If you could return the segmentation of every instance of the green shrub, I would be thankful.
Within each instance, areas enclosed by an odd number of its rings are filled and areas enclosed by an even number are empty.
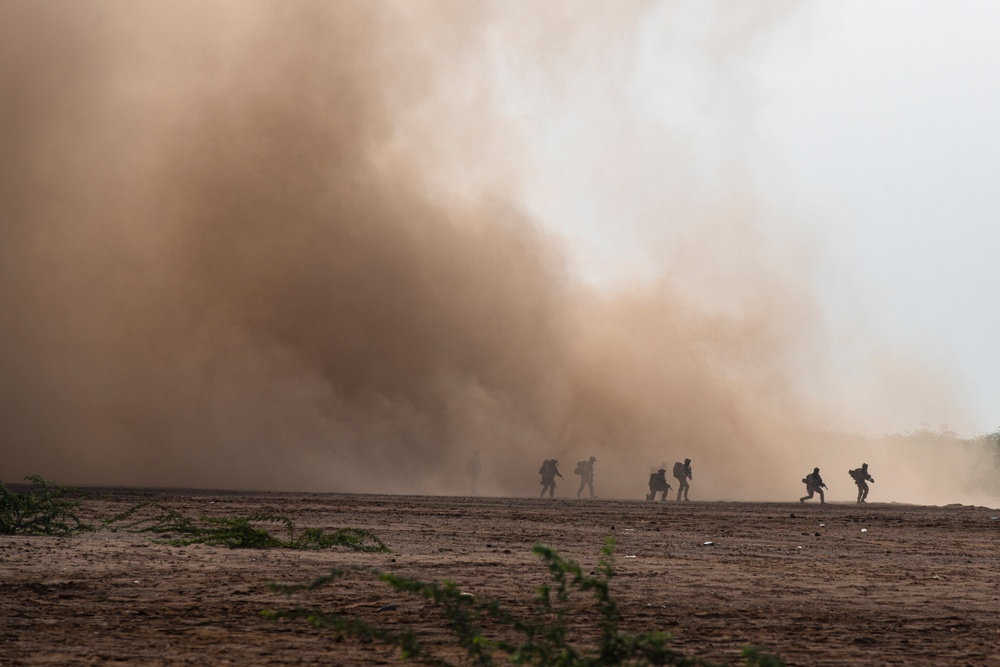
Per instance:
[[[92,530],[92,527],[84,523],[76,516],[75,511],[81,502],[64,497],[70,492],[67,488],[44,480],[37,474],[24,478],[32,483],[32,487],[24,492],[11,491],[0,481],[0,534],[53,535],[68,535],[86,530]]]
[[[362,552],[388,552],[388,548],[378,537],[369,531],[355,528],[342,528],[327,532],[315,527],[297,531],[292,521],[285,517],[270,515],[255,515],[248,517],[215,517],[201,516],[196,519],[184,516],[172,509],[153,503],[142,503],[104,522],[108,527],[132,532],[157,533],[164,537],[177,536],[166,540],[169,544],[180,546],[198,543],[231,548],[259,548],[320,549],[339,546]],[[285,538],[277,537],[261,525],[276,524],[284,528]]]
[[[426,599],[439,611],[458,645],[474,665],[486,666],[494,664],[494,657],[500,653],[511,664],[568,667],[590,667],[620,665],[705,665],[703,660],[687,657],[667,647],[671,635],[655,630],[634,634],[619,631],[620,612],[608,589],[613,573],[613,540],[608,538],[595,576],[586,575],[578,564],[564,558],[547,546],[536,544],[531,551],[543,560],[549,572],[550,582],[538,588],[532,611],[526,618],[515,616],[496,601],[479,601],[450,582],[428,583],[359,565],[332,569],[330,574],[304,585],[271,585],[272,590],[287,593],[317,589],[357,573],[382,581],[396,591]],[[314,626],[398,647],[402,658],[434,665],[452,665],[448,661],[434,654],[415,629],[405,625],[400,629],[382,627],[346,613],[299,608],[290,610],[262,610],[262,615],[270,619],[304,619]],[[599,638],[590,646],[577,646],[569,640],[570,619],[575,617],[579,606],[571,598],[572,592],[589,594],[600,619]],[[764,656],[751,649],[744,655],[752,665],[776,667],[780,662],[763,662],[774,656]]]
[[[773,655],[762,653],[757,648],[747,647],[742,651],[742,657],[746,660],[748,667],[786,667],[785,661]]]

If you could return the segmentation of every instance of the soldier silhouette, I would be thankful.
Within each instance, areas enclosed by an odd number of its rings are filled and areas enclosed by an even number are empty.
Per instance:
[[[868,463],[863,463],[861,468],[850,470],[849,474],[855,482],[858,488],[858,492],[857,503],[866,503],[866,499],[869,492],[868,481],[874,483],[875,481],[870,475],[868,471]]]
[[[593,486],[594,464],[596,461],[596,457],[592,456],[586,461],[579,461],[574,472],[581,477],[580,485],[576,496],[579,498],[585,487],[589,487],[590,497],[592,498],[596,497]]]
[[[562,475],[558,472],[558,461],[554,459],[546,459],[543,463],[539,470],[541,477],[542,490],[539,497],[543,497],[548,490],[550,498],[554,497],[554,491],[556,487],[555,478],[557,476],[563,479]]]
[[[687,480],[692,478],[691,458],[686,458],[683,464],[679,462],[675,462],[673,469],[673,475],[679,482],[678,491],[676,501],[680,501],[683,497],[685,501],[689,500],[688,495],[689,485]]]
[[[806,476],[803,481],[806,485],[807,495],[799,499],[800,503],[804,503],[807,499],[812,499],[815,493],[819,494],[821,504],[825,504],[824,492],[823,489],[827,488],[820,475],[820,470],[817,466],[813,472]]]
[[[649,482],[649,492],[646,497],[647,501],[655,501],[657,493],[661,493],[661,501],[667,500],[667,494],[672,488],[666,479],[666,468],[661,468],[650,475]]]

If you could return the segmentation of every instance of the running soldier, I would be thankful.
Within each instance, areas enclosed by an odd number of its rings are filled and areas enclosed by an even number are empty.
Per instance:
[[[594,498],[596,497],[593,486],[594,466],[597,457],[592,456],[586,461],[579,461],[574,472],[581,477],[580,485],[577,496],[579,498],[585,487],[589,487],[590,497]]]
[[[649,482],[649,492],[646,498],[647,501],[655,501],[657,493],[661,493],[661,501],[666,501],[668,492],[672,489],[665,477],[666,473],[666,468],[661,468],[650,475]]]
[[[692,474],[691,459],[686,458],[683,464],[679,462],[675,462],[673,469],[673,475],[679,482],[678,491],[676,501],[680,501],[682,497],[685,501],[689,500],[688,495],[689,485],[687,479],[693,479]]]
[[[858,487],[858,491],[857,504],[866,503],[866,499],[869,492],[868,481],[874,483],[875,481],[870,475],[868,471],[868,463],[863,463],[861,468],[850,470],[849,474],[855,482]]]
[[[549,460],[545,460],[540,468],[542,490],[539,497],[543,497],[548,490],[550,498],[554,497],[554,491],[556,487],[555,477],[557,476],[564,480],[557,467],[558,461],[554,459]]]
[[[823,489],[827,488],[820,475],[820,470],[817,466],[813,472],[808,475],[802,480],[806,485],[807,495],[799,499],[801,504],[807,500],[812,499],[815,493],[819,494],[821,504],[825,504],[824,492]]]

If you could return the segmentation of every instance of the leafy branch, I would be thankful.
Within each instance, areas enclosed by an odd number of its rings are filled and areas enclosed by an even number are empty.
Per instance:
[[[470,664],[486,667],[492,665],[498,653],[510,664],[567,667],[598,667],[620,665],[706,665],[703,660],[684,656],[668,647],[669,634],[655,630],[632,634],[619,631],[621,615],[617,604],[611,595],[609,583],[613,576],[613,539],[606,540],[595,575],[585,574],[578,563],[564,558],[551,548],[538,543],[531,551],[541,558],[549,572],[549,582],[538,588],[529,614],[525,618],[511,613],[496,600],[480,601],[451,582],[426,582],[359,565],[338,568],[308,584],[289,585],[271,584],[272,590],[288,594],[319,589],[353,576],[367,577],[383,582],[396,591],[428,600],[438,610]],[[269,619],[303,619],[316,627],[397,647],[402,658],[438,667],[451,666],[451,662],[435,654],[414,627],[405,625],[400,629],[383,627],[344,612],[297,608],[289,610],[262,610],[262,615]],[[573,599],[573,593],[588,594],[601,620],[599,637],[595,645],[578,646],[570,641],[570,619],[575,618],[578,608]],[[779,659],[749,649],[744,655],[749,663],[776,667],[783,664]]]
[[[54,535],[63,536],[94,529],[79,519],[75,512],[76,508],[80,505],[80,501],[67,498],[70,489],[44,480],[39,475],[32,475],[24,478],[32,483],[32,487],[24,492],[12,491],[0,481],[0,534]]]
[[[177,546],[203,544],[233,548],[255,548],[260,549],[281,548],[307,550],[316,550],[339,546],[362,552],[389,552],[388,546],[372,532],[357,528],[339,528],[328,532],[318,528],[297,529],[291,520],[286,517],[274,515],[254,515],[247,517],[218,517],[200,516],[196,518],[187,517],[174,510],[155,503],[141,503],[103,522],[113,530],[123,530],[128,532],[157,533],[166,538],[167,543]],[[284,537],[278,537],[263,525],[276,525],[283,529]]]

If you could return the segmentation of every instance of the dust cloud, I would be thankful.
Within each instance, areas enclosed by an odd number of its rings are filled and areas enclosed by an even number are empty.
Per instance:
[[[582,68],[624,68],[650,3],[594,4],[588,17],[575,4],[550,4],[542,15],[529,3],[369,2],[37,2],[0,5],[0,354],[0,479],[10,482],[30,473],[72,484],[412,493],[466,493],[465,465],[474,450],[482,453],[481,493],[537,494],[537,468],[544,457],[561,460],[560,494],[575,493],[574,461],[596,455],[599,495],[642,498],[650,468],[690,456],[694,462],[693,499],[797,498],[800,478],[815,465],[847,466],[842,438],[816,429],[836,416],[827,392],[841,391],[826,362],[837,335],[816,294],[812,238],[776,244],[764,234],[775,210],[746,184],[721,201],[698,189],[702,172],[680,159],[660,191],[652,183],[641,213],[608,190],[601,213],[670,215],[691,225],[661,245],[654,275],[603,284],[584,274],[570,243],[522,204],[526,185],[544,176],[524,128],[539,120],[518,112],[518,95],[572,99]],[[920,501],[914,480],[942,483],[934,502],[968,498],[961,483],[934,477],[934,456],[908,460],[894,500]],[[704,46],[713,67],[725,69],[756,42],[731,25]],[[627,152],[605,156],[602,183],[649,178]],[[755,36],[783,18],[773,8],[741,24]],[[867,452],[874,471],[901,465]]]

